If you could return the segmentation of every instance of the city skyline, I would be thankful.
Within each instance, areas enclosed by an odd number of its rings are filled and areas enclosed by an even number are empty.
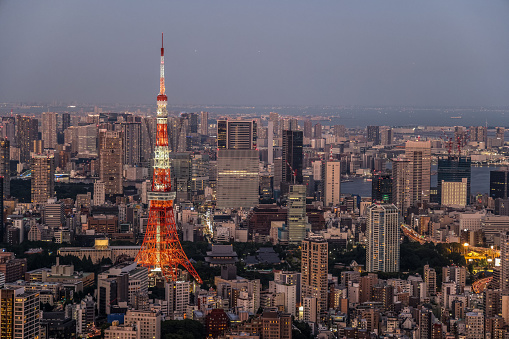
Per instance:
[[[129,3],[69,3],[55,0],[53,7],[33,2],[29,5],[10,2],[0,4],[0,56],[3,61],[1,66],[0,101],[55,101],[147,103],[157,90],[152,79],[157,76],[153,55],[157,35],[162,31],[166,32],[168,43],[169,102],[174,104],[303,105],[508,105],[509,71],[505,61],[509,55],[509,45],[506,38],[509,28],[505,23],[509,5],[502,1],[479,4],[473,1],[431,1],[414,5],[399,1],[359,3],[329,1],[319,5],[304,2],[258,3],[224,1],[212,3],[202,1],[192,4],[164,3],[139,4]]]

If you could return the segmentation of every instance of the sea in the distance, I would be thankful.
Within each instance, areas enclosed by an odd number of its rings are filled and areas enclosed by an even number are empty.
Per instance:
[[[471,193],[473,194],[482,193],[480,194],[489,193],[489,189],[490,171],[498,168],[494,166],[485,166],[481,167],[471,166]],[[354,194],[359,195],[362,197],[371,197],[371,192],[372,182],[364,180],[363,178],[352,178],[350,182],[341,182],[341,194]],[[433,175],[431,178],[431,186],[436,188],[437,182],[437,176]]]

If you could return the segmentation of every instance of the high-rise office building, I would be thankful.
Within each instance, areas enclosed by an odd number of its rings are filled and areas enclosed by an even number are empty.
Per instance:
[[[62,119],[61,126],[61,131],[65,131],[67,128],[71,126],[71,118],[70,113],[62,113],[61,118]]]
[[[58,113],[50,112],[43,112],[42,115],[42,139],[44,143],[45,148],[55,148],[57,143],[57,137],[58,127],[57,123]]]
[[[346,127],[343,125],[334,125],[333,129],[334,135],[334,136],[338,138],[342,138],[345,137],[346,133]]]
[[[393,179],[391,175],[387,173],[376,175],[372,178],[372,202],[392,203],[392,199]]]
[[[55,195],[54,183],[55,167],[54,155],[50,152],[45,154],[33,154],[31,168],[31,201],[35,204],[44,204]]]
[[[38,292],[24,292],[23,288],[18,289],[0,289],[0,338],[4,339],[18,339],[39,338],[40,334],[40,300]]]
[[[190,152],[170,152],[171,178],[172,186],[176,192],[176,201],[185,201],[189,200],[190,196],[191,185],[192,169],[192,160]]]
[[[274,165],[274,125],[272,121],[269,121],[268,124],[267,133],[268,153],[268,164],[272,165],[273,163]]]
[[[216,198],[218,208],[250,208],[257,204],[259,200],[259,155],[256,146],[256,123],[253,121],[244,121],[236,120],[232,121],[220,120],[218,124],[217,139],[218,143],[217,162],[218,169],[217,176],[217,191]]]
[[[399,158],[397,159],[393,159],[392,164],[392,203],[395,204],[402,214],[406,214],[407,209],[411,206],[412,200],[411,202],[410,187],[411,180],[410,173],[410,168],[411,162],[405,159]]]
[[[141,120],[141,139],[142,137],[141,145],[142,143],[141,152],[141,159],[144,164],[148,165],[152,157],[154,151],[155,141],[154,137],[157,123],[156,119],[152,117],[143,117]]]
[[[316,139],[321,139],[322,137],[322,125],[320,123],[316,123],[313,129],[313,138]]]
[[[16,120],[15,118],[11,116],[6,116],[8,117],[2,117],[0,120],[0,138],[4,138],[10,141],[11,145],[11,147],[17,147],[16,132]]]
[[[369,272],[398,272],[400,259],[399,248],[399,237],[398,208],[393,204],[373,204],[367,208],[368,218],[366,228],[367,247],[366,254],[366,270]]]
[[[20,162],[25,163],[30,162],[30,153],[32,150],[33,145],[33,141],[38,139],[38,120],[33,118],[17,116],[16,122],[17,130],[16,136],[17,144],[20,149]]]
[[[292,184],[302,184],[303,182],[302,170],[303,166],[303,131],[290,131],[287,130],[283,131],[282,162],[282,182],[281,187],[284,194],[288,193],[288,186]]]
[[[76,151],[80,154],[91,155],[89,154],[98,155],[97,148],[97,142],[98,132],[97,125],[91,124],[92,125],[78,126],[77,129],[77,144]]]
[[[454,157],[450,156],[446,158],[438,159],[437,181],[438,187],[438,194],[441,204],[442,185],[442,181],[449,182],[462,182],[463,177],[467,179],[467,187],[466,198],[467,204],[469,203],[470,193],[471,167],[471,161],[470,157]]]
[[[193,134],[198,133],[198,115],[197,113],[193,113],[183,112],[180,116],[188,121],[188,127],[187,134]]]
[[[200,113],[200,134],[203,135],[208,136],[209,132],[208,131],[209,124],[208,126],[208,112],[204,111],[203,111],[201,112]]]
[[[470,141],[484,142],[485,144],[487,141],[487,128],[484,126],[471,126],[470,129]]]
[[[124,150],[124,164],[132,166],[140,165],[141,161],[141,154],[142,152],[141,147],[143,146],[141,140],[141,123],[137,122],[130,122],[126,123],[122,123],[123,140]]]
[[[269,115],[269,121],[272,121],[274,125],[274,135],[276,138],[280,136],[281,134],[281,128],[279,120],[279,114],[275,112],[270,112]]]
[[[100,206],[104,204],[105,202],[105,194],[106,196],[105,189],[105,184],[104,182],[100,180],[96,180],[94,183],[94,187],[93,204],[95,206]]]
[[[437,282],[436,277],[437,277],[435,269],[429,266],[430,265],[425,265],[424,268],[424,281],[426,288],[426,297],[430,297],[436,295],[436,288]]]
[[[500,287],[502,291],[509,291],[509,232],[502,232],[500,235],[500,257],[501,261],[500,274]]]
[[[380,143],[380,126],[367,126],[367,141],[369,142],[373,142],[374,145],[379,145]]]
[[[506,168],[499,168],[498,170],[494,170],[490,171],[490,196],[494,199],[500,198],[503,199],[508,199],[509,173],[509,168],[505,167]]]
[[[10,140],[3,138],[0,141],[0,176],[3,176],[4,180],[3,181],[3,200],[10,196]]]
[[[410,183],[409,192],[412,205],[417,202],[421,203],[425,202],[429,202],[430,198],[431,166],[431,141],[407,141],[405,145],[405,157],[410,163],[409,169]]]
[[[381,143],[381,145],[386,146],[391,145],[393,140],[393,132],[391,128],[385,128],[387,129],[383,129],[380,133],[381,139],[380,137]]]
[[[313,136],[313,128],[312,121],[309,119],[308,119],[304,121],[304,137],[307,138],[311,139]]]
[[[184,117],[180,116],[181,117],[169,117],[167,122],[168,126],[168,138],[170,150],[173,152],[186,152],[190,146],[190,141],[187,137],[190,129],[189,124],[189,120]]]
[[[464,208],[467,204],[468,194],[468,178],[462,178],[460,182],[452,181],[448,181],[442,180],[440,183],[440,190],[441,192],[439,197],[442,205],[445,206],[460,208]]]
[[[99,156],[100,168],[99,173],[100,179],[105,185],[105,191],[106,195],[115,195],[123,193],[122,179],[123,179],[122,171],[123,167],[123,137],[121,131],[109,131],[102,128],[99,132]]]
[[[299,243],[305,238],[306,234],[307,221],[306,212],[306,185],[290,185],[289,189],[288,198],[288,209],[287,222],[288,230],[289,242],[294,244]]]
[[[310,235],[309,237],[302,241],[301,260],[302,298],[316,298],[318,306],[317,309],[317,313],[320,314],[320,318],[323,318],[328,309],[327,305],[328,289],[328,243],[322,236]]]
[[[255,121],[232,120],[218,120],[217,124],[218,128],[217,135],[218,149],[226,149],[233,150],[237,149],[242,150],[251,149],[256,149],[257,145],[257,125]]]
[[[496,138],[501,140],[503,145],[505,139],[505,128],[503,127],[496,127]]]
[[[337,206],[340,202],[341,192],[340,188],[341,170],[340,166],[341,161],[327,161],[323,164],[322,168],[323,174],[322,172],[323,191],[324,205],[329,207],[332,206]]]

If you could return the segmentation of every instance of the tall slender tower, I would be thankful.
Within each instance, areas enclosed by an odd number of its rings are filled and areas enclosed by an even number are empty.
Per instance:
[[[179,265],[183,266],[200,284],[202,281],[183,250],[178,237],[174,214],[173,205],[176,193],[172,191],[170,173],[170,163],[167,128],[167,97],[165,93],[164,70],[164,48],[162,44],[161,51],[160,78],[160,92],[157,98],[157,117],[156,140],[154,155],[152,191],[147,193],[149,204],[149,218],[144,240],[135,260],[140,265],[148,268],[153,271],[160,271],[166,281],[177,281],[179,276]]]

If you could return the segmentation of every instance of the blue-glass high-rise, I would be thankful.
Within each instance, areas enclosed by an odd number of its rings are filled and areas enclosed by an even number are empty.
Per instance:
[[[450,157],[439,159],[438,162],[437,178],[438,198],[441,204],[441,192],[442,181],[451,182],[461,182],[463,178],[467,178],[467,204],[471,203],[470,202],[471,188],[471,157],[454,157],[450,156]]]

